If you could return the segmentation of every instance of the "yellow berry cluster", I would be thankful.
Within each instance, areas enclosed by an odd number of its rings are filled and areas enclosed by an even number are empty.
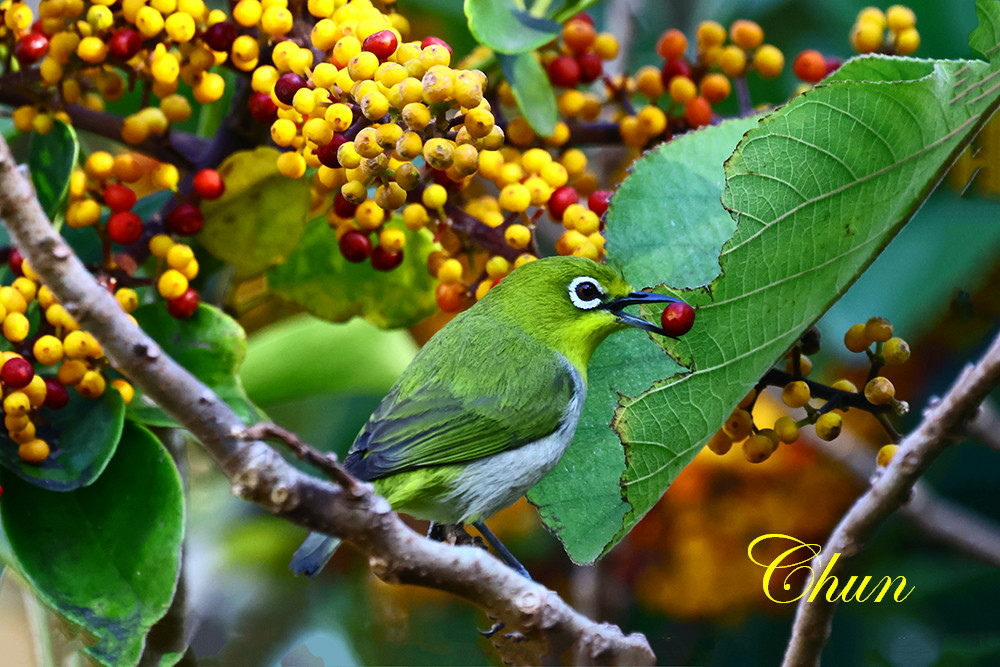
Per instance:
[[[53,118],[70,121],[64,110],[67,105],[80,104],[95,110],[104,110],[105,102],[118,100],[128,89],[126,79],[143,81],[159,102],[126,117],[121,130],[122,139],[133,144],[166,132],[170,124],[186,120],[192,113],[187,97],[177,93],[179,82],[190,86],[195,100],[204,104],[220,100],[225,88],[223,76],[209,69],[229,59],[228,46],[220,52],[208,46],[216,24],[225,24],[226,14],[220,10],[210,10],[203,0],[93,0],[40,0],[37,24],[32,10],[25,3],[5,1],[5,24],[14,36],[14,50],[23,66],[37,64],[42,88],[36,103],[19,108],[15,116],[17,128],[48,132]],[[241,62],[234,51],[232,61],[237,67]],[[255,38],[243,36],[255,45]]]
[[[84,398],[96,399],[103,395],[108,383],[105,374],[107,365],[102,348],[92,334],[83,330],[15,249],[7,249],[8,262],[15,276],[12,284],[0,286],[0,313],[4,343],[12,349],[0,353],[0,382],[3,386],[2,406],[5,426],[10,438],[19,445],[18,454],[25,462],[38,463],[49,457],[50,445],[35,432],[41,408],[60,409],[68,403],[67,387],[72,386]],[[139,305],[136,293],[127,287],[116,291],[117,300],[127,312]],[[110,383],[128,403],[135,393],[126,380],[116,379]],[[28,309],[38,311],[38,324],[33,326]],[[42,376],[45,369],[52,369],[52,374]]]
[[[893,5],[884,11],[876,7],[866,7],[859,12],[850,35],[851,46],[859,53],[868,53],[877,52],[901,55],[912,55],[920,46],[920,35],[916,28],[916,16],[911,8],[901,5]]]
[[[910,358],[909,346],[903,339],[893,336],[893,326],[886,318],[874,317],[865,322],[854,325],[845,334],[845,345],[852,352],[867,352],[871,362],[869,377],[861,391],[852,381],[842,378],[827,386],[805,380],[812,368],[809,358],[801,352],[806,346],[805,340],[790,353],[787,372],[781,376],[793,378],[781,384],[781,399],[786,408],[805,410],[805,416],[799,420],[787,415],[777,418],[772,428],[758,429],[751,414],[759,395],[757,389],[751,391],[735,409],[720,430],[706,443],[710,449],[720,455],[727,453],[734,443],[742,442],[743,454],[748,461],[756,463],[768,459],[781,443],[791,444],[797,441],[801,427],[812,425],[818,438],[829,441],[837,439],[843,427],[843,415],[851,406],[882,413],[887,407],[897,414],[905,414],[908,405],[895,398],[895,389],[890,380],[878,373],[884,365],[900,365]],[[890,448],[879,454],[879,465],[884,465],[895,450]],[[818,350],[818,337],[810,346]]]

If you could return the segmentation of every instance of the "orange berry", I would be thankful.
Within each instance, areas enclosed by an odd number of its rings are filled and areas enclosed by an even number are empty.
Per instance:
[[[729,31],[730,37],[733,43],[742,48],[747,50],[754,49],[763,42],[764,34],[760,25],[753,21],[745,19],[740,19],[732,23]]]
[[[797,55],[793,65],[793,69],[796,76],[805,82],[814,83],[819,81],[826,77],[826,66],[824,56],[818,51],[809,49],[802,51]]]
[[[562,40],[569,49],[576,54],[581,54],[591,47],[596,38],[596,32],[592,24],[584,20],[576,19],[568,22],[564,27],[562,33]]]
[[[700,91],[702,96],[706,98],[709,102],[714,104],[724,101],[731,93],[731,84],[729,79],[724,74],[718,73],[711,73],[704,76],[700,83]]]
[[[679,29],[672,28],[665,31],[661,36],[656,46],[656,51],[659,56],[666,60],[674,60],[683,57],[687,48],[687,38]]]
[[[712,110],[710,102],[704,97],[700,96],[694,98],[685,104],[684,115],[688,123],[694,128],[708,125],[712,119]]]

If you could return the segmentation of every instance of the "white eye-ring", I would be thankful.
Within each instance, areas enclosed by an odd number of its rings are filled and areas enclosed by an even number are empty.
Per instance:
[[[600,306],[605,293],[601,285],[596,279],[586,276],[581,276],[572,280],[569,285],[568,292],[569,297],[574,306],[582,310],[590,310]]]

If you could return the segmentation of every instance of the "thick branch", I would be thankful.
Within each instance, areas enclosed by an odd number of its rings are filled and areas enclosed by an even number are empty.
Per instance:
[[[369,484],[358,484],[354,493],[296,470],[264,442],[240,440],[245,427],[223,401],[173,360],[124,314],[110,293],[101,288],[46,218],[25,175],[17,169],[7,143],[0,138],[0,219],[4,220],[15,243],[45,283],[82,326],[99,338],[111,363],[199,439],[231,481],[234,493],[288,520],[317,531],[341,536],[367,555],[374,572],[386,581],[423,585],[451,592],[476,604],[505,625],[504,633],[520,633],[528,642],[509,642],[497,648],[516,647],[507,654],[519,661],[541,662],[547,656],[558,656],[573,648],[594,662],[612,664],[652,664],[655,658],[642,634],[624,635],[617,627],[591,621],[569,607],[557,594],[520,576],[479,548],[446,545],[425,539],[406,526]],[[526,643],[535,650],[524,654]]]
[[[900,442],[900,448],[893,460],[841,520],[820,554],[811,565],[814,572],[824,572],[834,553],[841,555],[828,574],[841,576],[852,560],[864,547],[878,526],[909,499],[914,484],[938,454],[954,441],[992,389],[1000,383],[1000,336],[998,336],[978,364],[966,367],[945,396],[926,411],[920,425]],[[836,606],[821,596],[808,603],[804,595],[797,608],[792,635],[784,660],[785,666],[818,665],[821,651],[830,633],[830,625]]]

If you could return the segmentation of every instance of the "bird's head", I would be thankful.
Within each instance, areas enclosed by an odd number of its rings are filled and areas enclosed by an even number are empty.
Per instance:
[[[671,303],[679,299],[659,294],[637,291],[614,269],[585,258],[571,257],[549,257],[528,263],[514,271],[488,292],[481,302],[484,307],[503,312],[501,319],[521,328],[568,358],[579,368],[585,368],[594,349],[610,334],[631,326],[661,334],[668,335],[661,328],[637,316],[625,312],[624,307],[646,303]]]

